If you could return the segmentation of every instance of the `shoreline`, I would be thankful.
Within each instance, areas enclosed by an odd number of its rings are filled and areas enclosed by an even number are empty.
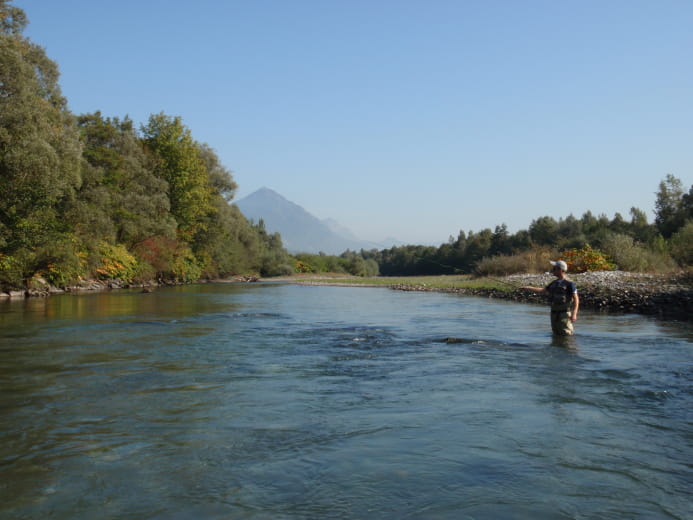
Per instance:
[[[568,277],[577,284],[580,297],[580,308],[607,313],[622,314],[632,313],[658,317],[666,320],[693,321],[693,287],[689,279],[683,275],[661,275],[615,271],[598,271],[594,272],[574,274]],[[341,277],[320,276],[310,277],[285,277],[270,280],[301,285],[319,285],[365,287],[382,287],[394,290],[418,292],[441,292],[473,296],[503,299],[523,303],[546,305],[546,297],[527,291],[519,290],[520,286],[529,285],[543,287],[555,279],[551,274],[534,274],[510,275],[488,279],[508,286],[502,289],[488,286],[474,287],[447,287],[422,283],[415,283],[417,277],[410,277],[413,283],[386,283],[350,282]]]
[[[601,312],[619,314],[632,313],[658,317],[666,320],[693,321],[693,285],[690,274],[683,273],[662,275],[616,271],[597,271],[574,274],[568,277],[577,284],[580,297],[580,308]],[[354,276],[333,274],[315,275],[308,274],[262,279],[255,276],[238,276],[225,279],[201,280],[192,283],[253,283],[258,281],[302,285],[317,285],[351,287],[379,287],[394,290],[417,292],[441,292],[472,296],[503,299],[523,303],[546,305],[545,296],[518,289],[522,285],[545,286],[555,278],[548,273],[538,274],[520,274],[492,277],[471,278],[451,275],[411,277],[393,277],[390,284],[387,277],[363,278]],[[39,288],[0,293],[0,301],[15,301],[37,297],[47,297],[53,294],[79,294],[124,289],[139,289],[144,293],[152,292],[158,288],[181,284],[152,282],[136,284],[126,284],[119,280],[96,281],[91,280],[77,286],[57,288],[47,284]]]
[[[139,289],[145,294],[161,287],[171,287],[181,285],[203,284],[210,283],[247,283],[259,281],[259,277],[252,275],[244,276],[240,275],[232,278],[220,279],[203,279],[192,282],[159,282],[152,280],[142,283],[126,283],[118,279],[108,280],[84,280],[81,284],[64,287],[56,287],[43,281],[38,288],[32,288],[0,292],[0,301],[12,301],[38,297],[46,297],[59,294],[77,294],[93,292],[102,292],[121,289]]]

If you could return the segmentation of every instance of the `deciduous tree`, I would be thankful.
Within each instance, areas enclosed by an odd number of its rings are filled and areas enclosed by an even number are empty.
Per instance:
[[[190,131],[182,122],[181,117],[171,117],[162,113],[150,116],[148,124],[142,127],[144,140],[148,149],[154,154],[153,170],[159,177],[167,182],[171,212],[178,223],[179,236],[190,243],[197,232],[201,231],[205,224],[205,216],[214,211],[211,185],[204,158],[200,152],[200,147],[193,139]]]
[[[684,191],[682,181],[669,173],[660,183],[658,192],[656,193],[655,210],[655,224],[663,237],[668,238],[685,224],[686,220],[686,209],[684,205]]]
[[[38,250],[38,245],[45,245],[59,235],[63,237],[66,231],[64,224],[58,217],[60,205],[70,198],[80,182],[80,168],[81,148],[78,132],[59,88],[57,65],[47,57],[43,49],[21,35],[27,23],[25,13],[5,0],[0,0],[0,201],[0,253],[7,258],[13,256],[21,265],[20,271],[27,277],[47,260]]]

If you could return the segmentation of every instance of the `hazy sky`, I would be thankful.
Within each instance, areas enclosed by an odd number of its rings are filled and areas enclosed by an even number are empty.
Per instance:
[[[651,220],[658,183],[670,172],[690,187],[693,178],[693,0],[654,0],[542,1],[458,0],[228,0],[14,0],[27,13],[30,24],[26,33],[60,66],[62,90],[75,114],[99,110],[106,116],[129,117],[139,124],[157,112],[180,116],[196,138],[214,148],[239,185],[238,199],[266,185],[320,218],[332,217],[363,239],[378,240],[393,236],[408,243],[440,243],[459,232],[506,224],[511,232],[527,228],[535,217],[619,213],[628,219],[631,206],[645,210]]]

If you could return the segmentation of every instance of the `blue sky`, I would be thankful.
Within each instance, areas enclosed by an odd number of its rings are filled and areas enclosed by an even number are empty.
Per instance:
[[[236,199],[267,186],[321,218],[334,218],[361,238],[376,241],[392,236],[409,243],[441,243],[462,230],[479,230],[505,223],[512,232],[527,228],[536,217],[620,213],[627,219],[632,205],[646,211],[651,221],[658,183],[670,172],[690,187],[693,179],[693,3],[688,0],[513,1],[385,0],[255,0],[249,1],[101,0],[14,0],[27,13],[30,22],[26,34],[60,66],[62,90],[75,114],[99,110],[106,116],[128,117],[141,124],[157,112],[181,116],[195,138],[213,147],[240,187]]]

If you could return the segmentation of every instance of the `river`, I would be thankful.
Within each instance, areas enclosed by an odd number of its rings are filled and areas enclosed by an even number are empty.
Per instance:
[[[306,286],[275,283],[194,285],[166,288],[147,294],[127,290],[0,302],[0,469],[0,519],[277,519],[292,518],[501,519],[693,519],[693,330],[690,323],[665,322],[638,315],[606,315],[582,311],[574,337],[563,342],[552,339],[545,307],[449,294],[400,292],[381,288]]]

